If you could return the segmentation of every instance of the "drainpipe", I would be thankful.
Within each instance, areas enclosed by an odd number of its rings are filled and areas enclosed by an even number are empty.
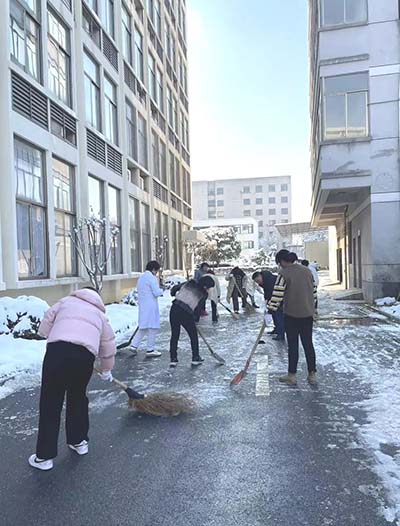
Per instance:
[[[345,275],[345,285],[346,291],[349,287],[348,264],[348,238],[347,225],[348,209],[348,205],[346,205],[344,213],[344,249],[345,247],[344,253],[345,265],[344,263]]]

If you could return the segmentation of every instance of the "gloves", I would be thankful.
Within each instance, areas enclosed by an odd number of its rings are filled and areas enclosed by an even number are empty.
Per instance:
[[[273,319],[271,314],[267,313],[264,314],[264,319],[265,323],[267,326],[273,323]]]
[[[110,382],[114,381],[113,380],[113,376],[111,372],[112,371],[103,371],[100,376],[102,380]]]

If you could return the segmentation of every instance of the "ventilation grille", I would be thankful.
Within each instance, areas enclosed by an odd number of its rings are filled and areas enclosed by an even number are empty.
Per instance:
[[[115,172],[120,175],[122,175],[122,156],[119,152],[109,145],[107,143],[107,167]]]
[[[153,180],[153,189],[154,197],[155,197],[165,203],[168,204],[168,193],[167,189],[160,185],[157,181]]]
[[[71,12],[72,8],[72,0],[62,0],[63,3]]]
[[[183,212],[185,216],[186,217],[190,219],[192,218],[192,212],[191,208],[186,205],[183,205]]]
[[[77,140],[76,119],[69,114],[56,104],[50,100],[50,108],[51,130],[53,134],[58,136],[70,143],[76,146]]]
[[[90,130],[87,130],[87,152],[88,156],[100,163],[106,166],[106,143]]]
[[[118,52],[116,48],[108,36],[103,31],[102,46],[103,52],[105,56],[111,64],[115,69],[117,72],[118,70]]]
[[[48,130],[49,129],[48,116],[48,104],[47,97],[31,85],[31,84],[12,72],[12,106],[13,110],[19,113],[36,124]]]
[[[181,153],[182,157],[186,163],[190,166],[190,155],[186,150],[182,144],[181,149]]]

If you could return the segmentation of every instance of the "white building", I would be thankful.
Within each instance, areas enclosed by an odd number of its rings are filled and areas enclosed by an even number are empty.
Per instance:
[[[278,176],[276,177],[258,177],[238,179],[230,179],[211,181],[193,181],[193,190],[196,198],[193,204],[193,217],[195,221],[210,219],[233,219],[239,217],[250,217],[257,221],[260,244],[264,246],[279,242],[275,224],[291,222],[292,211],[291,176]]]
[[[110,223],[119,227],[122,232],[107,270],[105,293],[106,299],[119,299],[121,290],[133,284],[133,279],[154,254],[161,239],[165,236],[169,239],[166,265],[171,268],[182,268],[182,232],[191,226],[191,193],[188,119],[187,62],[185,0],[149,0],[146,5],[140,0],[1,0],[0,6],[0,116],[3,132],[0,148],[0,252],[0,288],[7,294],[33,293],[52,300],[76,287],[85,278],[70,242],[69,233],[75,222],[92,211],[110,219]]]
[[[251,218],[245,218],[226,219],[219,219],[199,220],[193,222],[193,228],[197,230],[202,230],[210,228],[223,228],[232,227],[236,233],[237,239],[241,244],[242,252],[243,256],[247,253],[253,252],[259,248],[258,226],[256,221]]]
[[[337,278],[351,288],[362,290],[368,301],[380,296],[399,294],[400,272],[400,207],[399,138],[400,46],[399,0],[310,0],[310,30],[312,149],[313,225],[336,227],[333,237],[335,244],[335,266],[337,270]]]

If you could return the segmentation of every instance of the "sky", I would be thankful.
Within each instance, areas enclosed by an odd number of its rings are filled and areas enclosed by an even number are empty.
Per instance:
[[[306,0],[278,1],[274,0],[187,0],[189,71],[191,162],[193,180],[263,176],[292,175],[293,195],[293,221],[306,221],[310,219],[311,182],[309,156],[308,74],[308,12]]]

